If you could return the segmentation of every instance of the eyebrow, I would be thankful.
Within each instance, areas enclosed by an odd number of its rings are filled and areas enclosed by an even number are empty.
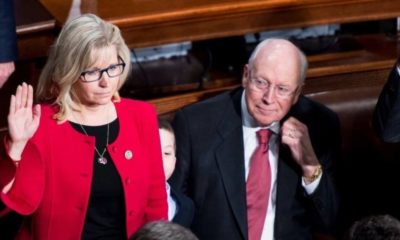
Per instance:
[[[96,67],[92,66],[94,67],[89,67],[84,70],[85,71],[95,71],[110,68],[108,67],[113,66],[121,63],[119,62],[115,63],[113,63],[104,68],[100,68]]]
[[[291,85],[286,83],[277,83],[279,84],[275,84],[275,86],[286,87],[291,87]],[[272,83],[268,80],[261,78],[253,78],[256,80],[261,80],[269,83],[270,84]]]

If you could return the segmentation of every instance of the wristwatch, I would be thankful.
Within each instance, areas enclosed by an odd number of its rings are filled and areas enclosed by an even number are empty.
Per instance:
[[[311,183],[321,176],[322,172],[323,172],[322,170],[322,166],[320,165],[318,165],[313,174],[309,177],[302,176],[304,177],[302,178],[304,178],[306,182]]]

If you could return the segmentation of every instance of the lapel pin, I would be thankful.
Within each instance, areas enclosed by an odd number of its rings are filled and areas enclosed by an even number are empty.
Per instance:
[[[125,154],[125,158],[128,160],[131,160],[133,156],[133,152],[130,150],[126,150],[124,156]]]

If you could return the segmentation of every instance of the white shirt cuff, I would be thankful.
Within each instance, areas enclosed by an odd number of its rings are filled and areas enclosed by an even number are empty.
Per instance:
[[[177,212],[177,205],[175,200],[171,195],[171,190],[169,184],[167,183],[167,194],[168,212],[168,220],[171,221],[173,219]]]
[[[311,195],[315,191],[319,184],[322,176],[323,174],[322,172],[319,177],[315,179],[312,183],[306,184],[303,177],[302,178],[302,185],[306,191],[308,195]]]

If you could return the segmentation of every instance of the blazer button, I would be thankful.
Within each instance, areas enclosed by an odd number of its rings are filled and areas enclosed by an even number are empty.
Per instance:
[[[83,206],[79,205],[78,206],[77,204],[76,209],[81,212],[83,211]]]
[[[125,180],[126,185],[127,184],[131,184],[132,182],[131,178],[129,177],[128,176]]]
[[[135,215],[135,211],[131,210],[129,212],[129,216],[134,216]]]
[[[112,150],[114,153],[117,152],[118,149],[115,145],[114,147],[113,145]]]

